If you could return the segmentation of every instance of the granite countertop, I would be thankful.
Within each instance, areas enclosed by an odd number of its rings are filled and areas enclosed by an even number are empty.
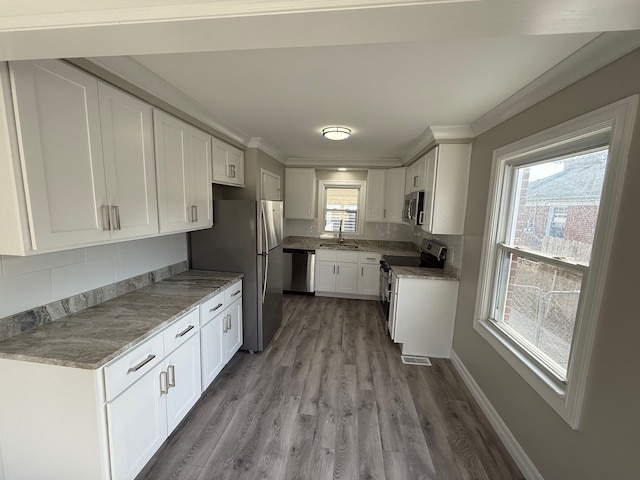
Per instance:
[[[457,273],[445,270],[436,268],[412,267],[402,266],[391,266],[391,269],[398,278],[423,278],[458,281]]]
[[[189,270],[130,293],[115,298],[0,342],[0,358],[10,359],[87,369],[97,369],[160,330],[195,306],[200,304],[241,278],[244,274],[221,272]]]
[[[415,255],[419,255],[419,249],[411,242],[375,240],[345,239],[347,244],[354,244],[359,247],[354,249],[338,247],[336,238],[327,238],[296,236],[288,236],[283,241],[283,248],[308,250],[329,249],[333,249],[346,251],[379,253],[383,255],[405,255],[410,256]],[[335,243],[337,245],[319,246],[322,244],[330,244]]]

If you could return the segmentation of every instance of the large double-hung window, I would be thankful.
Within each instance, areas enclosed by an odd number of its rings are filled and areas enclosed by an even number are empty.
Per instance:
[[[331,181],[327,180],[320,180],[319,208],[319,218],[323,220],[322,233],[338,233],[341,228],[342,233],[351,234],[361,234],[363,230],[364,218],[362,211],[364,202],[365,188],[364,182],[356,180],[345,181],[335,180]]]
[[[606,271],[637,102],[635,96],[494,151],[493,175],[476,314],[475,327],[489,342],[573,428],[577,428],[589,359]]]

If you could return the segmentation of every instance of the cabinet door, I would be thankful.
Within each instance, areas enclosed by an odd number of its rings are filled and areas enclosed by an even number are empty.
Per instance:
[[[285,170],[285,198],[284,202],[285,210],[285,218],[296,219],[315,219],[314,204],[316,188],[315,181],[315,170],[303,168],[289,168]]]
[[[15,62],[10,63],[21,154],[23,163],[23,179],[25,186],[28,212],[32,227],[32,250],[43,251],[107,241],[110,237],[107,222],[103,220],[103,206],[107,206],[98,99],[98,81],[75,68],[54,60]]]
[[[212,141],[212,181],[218,183],[227,183],[229,179],[228,163],[227,158],[227,145],[226,143],[214,138]]]
[[[315,274],[315,291],[324,292],[333,292],[336,288],[336,266],[335,262],[323,261],[316,261]]]
[[[201,390],[200,342],[199,335],[194,335],[165,359],[165,371],[167,372],[168,390],[166,397],[167,407],[167,433],[170,434],[185,416],[200,397],[202,389]]]
[[[156,155],[159,223],[159,231],[164,233],[187,230],[189,226],[191,214],[189,192],[189,172],[186,142],[186,124],[158,110],[154,110],[155,151]]]
[[[380,266],[373,264],[360,264],[360,275],[358,279],[358,294],[371,295],[378,296],[380,287]]]
[[[167,435],[166,395],[162,393],[161,376],[163,365],[158,365],[112,401],[106,405],[107,412],[112,475],[114,479],[125,480],[134,478],[163,443]]]
[[[200,332],[201,346],[202,392],[208,387],[225,365],[224,350],[224,325],[227,313],[224,309],[219,315],[202,327]]]
[[[244,152],[230,145],[227,152],[227,158],[229,177],[229,183],[239,186],[244,186]]]
[[[406,168],[401,167],[399,168],[389,169],[386,173],[385,194],[384,198],[385,204],[385,221],[393,223],[403,223],[402,215],[404,204],[404,195]]]
[[[434,208],[434,201],[436,182],[437,152],[438,148],[436,148],[427,153],[426,158],[425,185],[424,208],[424,214],[423,231],[432,232]]]
[[[384,207],[386,171],[383,169],[379,169],[375,170],[369,170],[367,176],[366,216],[366,221],[375,222],[380,222],[385,221],[384,216]]]
[[[357,293],[358,271],[358,263],[336,263],[336,283],[335,292],[350,293],[354,294]]]
[[[276,201],[281,200],[281,183],[280,176],[266,170],[261,170],[261,200],[274,200]]]
[[[153,148],[152,109],[149,105],[107,85],[99,83],[100,112],[108,201],[111,217],[111,239],[128,238],[151,235],[158,232],[158,222],[154,155]]]
[[[228,309],[227,314],[228,318],[227,322],[227,326],[224,338],[225,338],[225,348],[226,355],[225,365],[239,349],[243,343],[242,320],[242,299],[238,298]]]
[[[212,206],[211,152],[211,136],[197,129],[190,127],[187,130],[188,153],[189,203],[189,229],[207,228],[212,226],[213,217]]]

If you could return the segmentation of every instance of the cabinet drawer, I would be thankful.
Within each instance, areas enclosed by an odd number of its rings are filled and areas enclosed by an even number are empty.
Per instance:
[[[109,401],[113,399],[162,361],[164,357],[163,336],[161,333],[146,340],[140,345],[122,355],[104,368],[106,396],[106,400]]]
[[[199,309],[196,307],[191,310],[179,319],[178,319],[173,322],[163,331],[164,343],[164,350],[166,356],[199,331],[200,324],[199,321]]]
[[[357,263],[358,261],[358,257],[359,253],[353,252],[336,251],[336,261],[340,262],[351,263]]]
[[[242,280],[240,280],[233,284],[225,290],[225,307],[231,304],[238,299],[242,297]]]
[[[202,327],[218,315],[223,312],[227,305],[225,301],[225,291],[221,291],[213,297],[205,302],[200,306],[200,313],[201,325]]]
[[[316,261],[335,261],[338,252],[335,250],[316,249]]]
[[[359,263],[364,264],[379,264],[381,258],[381,254],[377,253],[371,253],[361,252],[357,255],[359,255]]]

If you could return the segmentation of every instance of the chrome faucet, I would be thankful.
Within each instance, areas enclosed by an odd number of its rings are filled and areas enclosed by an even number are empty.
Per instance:
[[[344,243],[343,230],[342,232],[343,224],[343,219],[341,219],[340,222],[339,227],[338,244],[342,244]]]

